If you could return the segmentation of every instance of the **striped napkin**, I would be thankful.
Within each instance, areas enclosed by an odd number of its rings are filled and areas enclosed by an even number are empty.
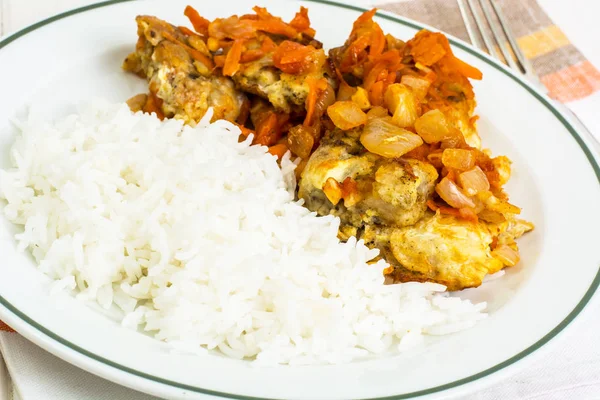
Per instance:
[[[595,135],[600,138],[600,118],[596,113],[600,106],[600,73],[568,39],[558,26],[554,24],[534,0],[495,0],[502,8],[523,51],[532,64],[551,97],[568,105]],[[26,400],[62,400],[86,398],[95,399],[145,399],[149,397],[111,383],[75,368],[35,347],[19,336],[8,326],[0,321],[0,347],[12,376],[16,391],[15,398]],[[539,387],[532,386],[534,379],[546,389],[553,384],[564,396],[551,398],[589,398],[600,389],[599,373],[600,361],[589,350],[596,338],[591,334],[580,335],[581,344],[568,343],[554,355],[561,361],[553,368],[545,358],[544,369],[536,364],[511,385],[498,385],[468,397],[468,399],[533,397],[546,398],[547,391],[540,395]],[[350,0],[354,4],[365,7],[377,7],[421,22],[453,35],[470,43],[456,0],[411,0],[407,1],[363,0]],[[563,366],[583,362],[591,368],[578,369],[577,383],[554,381],[560,376]],[[594,321],[594,325],[600,328],[599,321]],[[557,387],[569,386],[568,391]]]

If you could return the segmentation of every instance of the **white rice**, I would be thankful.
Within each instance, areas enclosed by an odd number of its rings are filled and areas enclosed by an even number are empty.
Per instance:
[[[195,129],[172,119],[162,122],[153,116],[130,112],[125,104],[95,104],[53,124],[28,121],[18,124],[21,132],[11,151],[12,169],[0,172],[0,195],[6,199],[5,215],[14,223],[25,227],[17,237],[19,250],[29,249],[39,264],[39,269],[56,281],[52,290],[75,289],[78,298],[97,301],[103,308],[120,307],[124,326],[144,330],[182,350],[217,349],[230,357],[254,359],[266,363],[310,364],[347,362],[367,355],[402,351],[420,343],[425,335],[441,335],[467,328],[483,317],[485,305],[447,296],[442,285],[415,283],[383,286],[385,262],[367,263],[379,253],[354,240],[341,244],[336,236],[339,220],[333,217],[318,217],[294,200],[294,164],[286,156],[281,169],[265,147],[250,145],[251,138],[238,144],[239,128],[223,120],[209,125],[207,116]]]

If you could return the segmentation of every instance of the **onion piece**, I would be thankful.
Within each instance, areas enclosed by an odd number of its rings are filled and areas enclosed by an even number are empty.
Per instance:
[[[355,88],[357,89],[355,93],[351,96],[351,100],[356,104],[363,110],[368,110],[371,106],[371,104],[369,100],[367,91],[364,88],[360,87]]]
[[[520,256],[518,252],[507,245],[503,244],[495,248],[491,253],[493,257],[501,261],[505,266],[511,267],[517,264],[520,260]]]
[[[505,223],[506,219],[503,214],[488,209],[484,209],[479,212],[478,211],[478,216],[480,219],[490,223],[497,224]]]
[[[446,167],[455,169],[463,171],[469,170],[475,166],[475,157],[470,150],[462,149],[458,149],[448,148],[443,151],[442,158],[442,162]]]
[[[436,186],[436,191],[444,201],[454,208],[475,208],[475,203],[465,194],[461,190],[455,183],[446,177],[445,176]]]
[[[388,110],[386,108],[379,106],[373,106],[367,113],[367,118],[369,119],[387,117],[389,116]]]
[[[335,103],[327,108],[327,113],[330,118],[336,127],[343,130],[348,130],[364,124],[367,122],[367,115],[362,111],[358,105],[351,101],[341,101]]]
[[[327,198],[333,205],[337,205],[337,204],[342,198],[342,188],[335,178],[329,177],[324,184],[322,189],[325,194]]]
[[[342,80],[340,83],[337,93],[337,101],[347,101],[351,100],[351,98],[357,90],[358,89],[349,85],[344,81]]]
[[[440,110],[435,109],[427,112],[418,118],[415,122],[414,127],[416,131],[423,139],[427,143],[435,143],[451,137],[455,134],[451,128],[444,115]]]
[[[403,75],[401,78],[401,83],[408,87],[410,87],[419,101],[423,101],[425,98],[429,89],[431,82],[424,78],[411,75]]]
[[[419,116],[420,110],[419,102],[411,90],[406,86],[402,84],[392,84],[386,89],[384,97],[385,105],[392,114],[392,118],[395,124],[403,128],[412,127]]]
[[[490,185],[486,175],[478,166],[476,166],[469,170],[458,175],[458,181],[463,190],[469,195],[471,196],[475,195],[480,192],[484,191],[488,191],[490,189]],[[446,148],[445,152],[449,150]]]
[[[294,154],[303,159],[308,159],[312,151],[314,145],[315,139],[311,130],[303,125],[298,125],[293,127],[289,130],[287,135],[288,147]]]
[[[376,118],[368,120],[361,135],[360,140],[364,147],[371,152],[389,158],[400,157],[423,144],[422,140],[418,135],[399,127],[392,123],[392,119],[388,116],[383,118]]]

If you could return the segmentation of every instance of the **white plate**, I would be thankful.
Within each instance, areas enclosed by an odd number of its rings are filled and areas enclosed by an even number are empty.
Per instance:
[[[354,399],[437,397],[469,391],[501,378],[560,333],[584,308],[600,284],[600,257],[595,230],[600,223],[600,167],[586,142],[544,96],[537,92],[498,63],[454,38],[452,43],[458,56],[483,71],[484,80],[475,83],[480,119],[479,125],[485,146],[493,148],[494,154],[507,154],[514,162],[514,175],[507,189],[513,201],[524,208],[524,217],[536,223],[536,230],[520,240],[522,262],[500,279],[473,290],[464,291],[461,296],[490,302],[490,317],[468,331],[435,340],[411,353],[339,366],[255,368],[248,363],[213,355],[194,356],[171,353],[162,343],[122,327],[67,295],[49,296],[48,279],[37,271],[31,257],[15,252],[14,227],[0,217],[0,318],[38,345],[80,367],[124,385],[167,398],[205,398],[209,395],[233,398]],[[61,14],[32,26],[0,42],[0,167],[7,167],[7,148],[15,137],[7,120],[31,100],[45,102],[48,115],[63,115],[73,102],[100,96],[119,102],[144,89],[144,82],[119,70],[122,59],[135,46],[135,15],[148,13],[176,23],[187,24],[182,14],[186,2],[129,2],[114,0]],[[343,43],[361,9],[351,6],[318,1],[306,3],[319,38],[329,47]],[[209,18],[249,12],[253,3],[240,0],[219,0],[205,6],[198,2],[199,11]],[[378,18],[384,30],[402,38],[410,38],[421,25],[382,12]],[[299,4],[279,1],[255,0],[277,15],[291,19]]]

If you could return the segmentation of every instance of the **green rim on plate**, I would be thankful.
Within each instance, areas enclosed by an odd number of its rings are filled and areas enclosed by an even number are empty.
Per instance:
[[[567,316],[564,320],[533,345],[512,357],[488,369],[468,377],[446,384],[418,391],[390,396],[362,400],[395,400],[406,399],[452,389],[495,373],[509,366],[531,354],[543,346],[565,329],[580,313],[591,299],[600,285],[600,266],[598,272],[585,294],[574,309]],[[77,352],[98,362],[136,376],[162,384],[185,390],[209,395],[242,400],[274,400],[215,391],[198,387],[187,385],[150,375],[116,363],[84,349],[59,336],[30,318],[0,295],[0,304],[20,319],[38,331],[57,342]],[[475,56],[511,78],[545,106],[560,121],[580,147],[591,165],[600,185],[600,167],[590,150],[574,128],[552,104],[548,99],[497,61],[477,50],[450,36],[449,40],[451,44]],[[0,41],[0,49],[29,33],[39,28],[61,19],[90,10],[115,4],[128,2],[133,0],[110,0],[75,9],[56,15],[31,25]],[[424,29],[423,25],[407,20],[402,17],[376,12],[379,18],[391,21],[415,29]],[[325,0],[303,0],[361,12],[365,12],[366,8]]]

